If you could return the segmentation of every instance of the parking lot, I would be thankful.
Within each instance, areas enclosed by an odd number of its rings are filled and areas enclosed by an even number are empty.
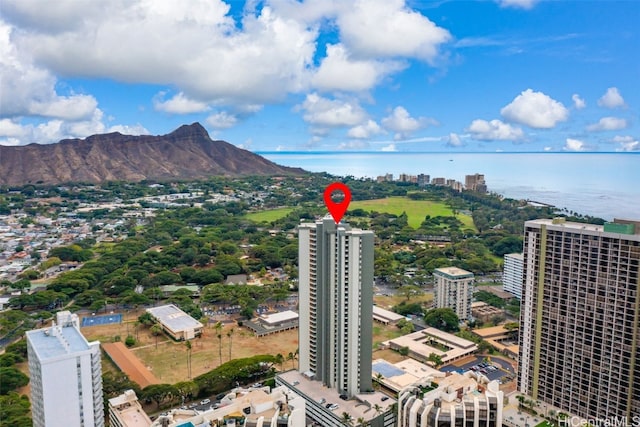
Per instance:
[[[499,358],[491,358],[490,356],[488,361],[485,360],[487,356],[475,356],[474,359],[462,365],[457,366],[452,364],[447,366],[441,367],[440,370],[446,372],[457,372],[462,373],[468,371],[473,371],[481,373],[490,380],[498,380],[503,384],[507,378],[514,379],[514,370],[510,363]]]

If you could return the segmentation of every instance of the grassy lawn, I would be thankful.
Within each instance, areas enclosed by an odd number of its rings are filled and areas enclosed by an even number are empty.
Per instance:
[[[411,297],[411,298],[408,302],[405,297],[400,295],[384,296],[374,295],[374,303],[380,307],[386,309],[390,310],[394,306],[399,304],[403,301],[410,303],[430,303],[433,299],[433,293],[425,293],[425,294],[418,296]]]
[[[362,209],[366,211],[375,211],[399,215],[406,211],[408,218],[408,223],[412,228],[417,229],[428,214],[432,217],[439,216],[453,216],[452,210],[443,203],[426,200],[412,200],[408,198],[396,196],[382,199],[359,201],[352,202],[349,207],[351,209]],[[458,214],[457,218],[467,227],[475,229],[472,218],[466,215]]]
[[[554,424],[551,423],[545,420],[535,426],[536,427],[554,427]]]
[[[258,212],[250,213],[244,216],[248,219],[257,222],[271,222],[279,219],[284,217],[294,210],[292,209],[294,208],[287,207],[283,208],[280,208]]]
[[[385,341],[396,338],[402,335],[401,330],[394,325],[384,325],[380,323],[374,322],[373,329],[373,350],[377,349],[379,344]]]

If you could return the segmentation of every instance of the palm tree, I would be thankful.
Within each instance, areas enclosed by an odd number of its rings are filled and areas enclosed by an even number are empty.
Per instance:
[[[382,406],[381,406],[377,403],[373,405],[373,408],[376,413],[376,415],[379,415],[382,411]]]
[[[192,346],[191,341],[187,340],[185,343],[185,345],[187,349],[187,363],[188,377],[190,380],[191,376],[191,354]]]
[[[154,324],[150,329],[150,331],[155,337],[155,347],[157,350],[158,342],[158,336],[162,333],[162,329],[158,324]]]
[[[382,379],[383,381],[384,377],[380,372],[377,372],[375,378],[374,387],[378,389],[381,387]]]
[[[284,370],[283,369],[283,364],[285,359],[283,355],[279,353],[275,356],[275,363],[279,364],[280,366],[280,371]]]
[[[222,332],[223,325],[221,322],[217,322],[214,326],[217,332],[217,336],[219,341],[219,364],[222,365],[222,335],[221,330]]]
[[[294,369],[294,365],[293,361],[295,360],[295,356],[293,352],[289,352],[286,359],[291,361],[292,363],[292,369]]]
[[[234,333],[234,329],[232,327],[227,334],[227,336],[229,339],[229,360],[231,360],[232,356],[232,337]]]
[[[353,420],[352,416],[348,413],[347,412],[343,412],[342,415],[342,420],[341,418],[342,423],[348,426],[353,426]]]
[[[366,425],[366,421],[364,417],[359,417],[356,421],[357,425],[360,427],[365,427]]]

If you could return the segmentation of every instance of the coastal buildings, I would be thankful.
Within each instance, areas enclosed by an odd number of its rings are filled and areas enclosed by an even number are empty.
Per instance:
[[[483,193],[487,193],[487,186],[486,186],[484,174],[475,173],[477,174],[467,175],[465,177],[465,189],[471,191]]]
[[[524,255],[521,253],[504,254],[503,281],[503,290],[512,294],[520,300],[522,297],[523,264]]]
[[[80,332],[78,316],[67,311],[57,312],[55,324],[50,327],[26,332],[31,393],[33,427],[65,427],[70,426],[101,427],[105,426],[102,386],[101,354],[98,342],[88,342]]]
[[[450,308],[454,310],[460,320],[471,319],[472,315],[471,311],[473,298],[474,286],[474,276],[471,272],[455,267],[446,267],[433,270],[433,275],[435,280],[434,293],[434,303],[437,308]]]
[[[640,222],[616,220],[603,226],[580,223],[566,222],[562,219],[543,219],[525,222],[524,251],[524,286],[522,294],[518,389],[538,400],[584,418],[601,420],[640,417],[640,301],[639,294],[640,234]]]
[[[314,223],[303,223],[299,227],[299,369],[328,387],[336,389],[340,393],[350,397],[360,393],[372,390],[371,364],[372,356],[372,325],[374,236],[373,232],[353,228],[342,222],[337,225],[329,215]]]
[[[486,383],[486,379],[468,372],[464,374],[452,373],[443,378],[435,378],[409,386],[400,391],[398,399],[398,427],[478,426],[499,427],[503,425],[503,392],[499,390],[499,385],[497,381],[493,381]]]

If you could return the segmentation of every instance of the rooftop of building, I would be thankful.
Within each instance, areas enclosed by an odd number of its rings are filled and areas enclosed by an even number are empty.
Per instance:
[[[203,327],[202,323],[193,318],[173,304],[167,305],[146,309],[150,314],[156,318],[167,327],[173,331],[180,331]]]
[[[383,359],[373,360],[372,369],[375,378],[379,374],[383,377],[375,380],[380,382],[385,386],[390,389],[397,392],[410,385],[422,382],[426,379],[430,380],[440,377],[444,377],[446,374],[425,364],[412,359],[407,359],[393,364]]]
[[[293,321],[298,319],[299,317],[298,313],[290,310],[260,316],[261,321],[267,324],[271,325],[283,322]]]
[[[110,409],[126,427],[151,427],[152,422],[139,403],[136,395],[133,390],[126,390],[124,393],[109,400]]]
[[[29,340],[39,360],[43,361],[57,358],[61,356],[87,351],[91,348],[91,345],[73,323],[68,323],[64,324],[56,324],[52,326],[26,332],[27,339]]]
[[[522,253],[511,253],[509,254],[505,254],[504,256],[505,258],[510,257],[508,258],[513,258],[521,260],[523,260],[524,256],[524,254]]]
[[[378,391],[364,394],[359,394],[348,400],[342,400],[337,390],[333,388],[326,387],[322,382],[309,379],[306,375],[295,370],[291,370],[278,375],[281,380],[289,385],[298,394],[323,406],[330,404],[336,404],[340,406],[333,411],[338,417],[344,412],[349,413],[353,419],[364,418],[367,422],[380,415],[373,409],[375,405],[379,405],[383,413],[392,405],[397,401]]]
[[[387,341],[383,345],[400,348],[405,347],[409,348],[409,355],[413,357],[419,356],[426,360],[431,353],[435,354],[441,357],[443,362],[445,362],[456,359],[477,350],[477,345],[473,342],[439,330],[435,328],[430,327],[425,329]],[[442,349],[443,345],[447,350]]]
[[[389,321],[394,322],[398,321],[404,318],[405,317],[399,314],[382,308],[377,306],[373,306],[373,313],[374,319],[376,316]]]
[[[454,279],[467,278],[472,278],[474,277],[473,273],[457,267],[444,267],[442,268],[438,268],[434,270],[434,274],[438,274],[440,275],[447,276]]]
[[[635,220],[615,218],[612,222],[608,222],[603,225],[566,221],[565,217],[557,217],[559,218],[547,219],[540,219],[527,221],[525,224],[532,225],[543,225],[564,228],[579,231],[590,231],[590,232],[619,234],[640,236],[640,220]]]

